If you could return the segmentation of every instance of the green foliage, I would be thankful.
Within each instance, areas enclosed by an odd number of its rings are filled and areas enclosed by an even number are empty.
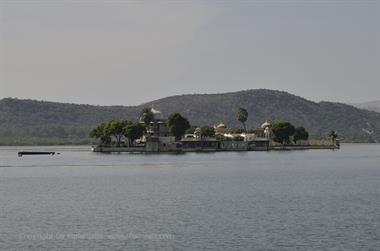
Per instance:
[[[201,127],[202,137],[214,137],[215,135],[215,129],[212,127],[206,125]]]
[[[145,126],[149,126],[150,122],[154,121],[155,117],[154,119],[154,113],[153,113],[151,108],[147,107],[145,108],[141,111],[141,117],[140,117],[143,122],[144,122]]]
[[[134,122],[127,124],[124,129],[124,136],[128,138],[132,143],[137,139],[141,138],[146,130],[144,126],[141,123],[137,122]]]
[[[169,115],[167,122],[167,126],[168,126],[170,130],[176,138],[178,140],[185,134],[186,130],[190,128],[190,124],[188,120],[180,114],[178,113],[173,113]]]
[[[90,137],[98,139],[102,136],[105,135],[105,129],[106,125],[107,124],[103,123],[94,128],[90,131]]]
[[[248,118],[248,111],[244,108],[240,107],[238,111],[238,116],[237,114],[238,119],[243,125],[244,131],[246,131],[246,126],[245,124]]]
[[[107,125],[106,123],[102,123],[90,131],[90,137],[98,139],[100,139],[100,144],[101,146],[105,145],[109,145],[111,143],[111,139],[110,135],[107,134],[106,129]]]
[[[237,127],[233,128],[229,128],[231,129],[229,131],[233,134],[237,134],[242,133],[245,131],[243,129],[239,128],[235,128]]]
[[[117,146],[120,147],[121,143],[121,140],[125,133],[124,132],[125,127],[129,124],[132,122],[130,122],[125,120],[119,119],[120,120],[116,120],[109,122],[105,128],[105,131],[106,135],[112,136],[115,138]]]
[[[90,132],[90,137],[100,139],[100,145],[110,145],[112,141],[111,136],[114,137],[116,145],[120,147],[121,145],[121,140],[123,136],[129,139],[133,143],[137,139],[142,137],[146,129],[142,123],[138,122],[132,122],[124,120],[114,120],[107,123],[103,123],[94,128]]]
[[[332,140],[336,140],[336,139],[338,136],[337,132],[335,130],[331,130],[328,135]]]
[[[216,134],[215,136],[216,140],[223,141],[230,141],[233,139],[229,137],[225,137],[225,136],[220,134]]]
[[[233,141],[244,141],[244,137],[240,136],[234,136],[233,139]]]
[[[286,121],[276,121],[272,123],[272,131],[275,137],[274,139],[275,141],[283,144],[288,143],[289,143],[290,136],[291,136],[294,134],[295,130],[294,126],[290,123]]]
[[[194,125],[190,125],[192,126],[188,129],[187,129],[185,133],[188,134],[194,134],[194,133],[197,127],[198,129],[198,126]]]
[[[296,127],[294,132],[293,139],[295,143],[299,140],[308,140],[309,136],[309,134],[304,127]]]

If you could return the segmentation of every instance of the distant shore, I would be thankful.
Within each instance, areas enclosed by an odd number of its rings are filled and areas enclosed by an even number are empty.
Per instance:
[[[66,144],[52,143],[50,144],[0,144],[0,147],[26,147],[24,148],[31,147],[81,147],[91,149],[92,146],[94,146],[94,144],[76,144],[74,143],[70,144]],[[375,142],[341,142],[341,145],[358,144],[374,144],[372,145],[380,144],[380,143]]]
[[[178,153],[201,152],[205,153],[210,152],[246,152],[269,151],[286,151],[309,150],[336,150],[340,149],[340,146],[328,145],[323,146],[273,146],[266,148],[261,147],[257,149],[235,149],[237,150],[232,149],[228,150],[218,149],[180,149],[164,151],[159,151],[151,152],[142,147],[96,147],[92,148],[92,152],[105,153],[151,153]]]

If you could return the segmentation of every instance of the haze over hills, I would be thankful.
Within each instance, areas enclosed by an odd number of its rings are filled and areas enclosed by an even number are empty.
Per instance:
[[[373,111],[380,113],[380,100],[376,100],[374,101],[358,103],[350,103],[350,105],[352,105],[358,108]]]
[[[188,118],[192,125],[213,125],[221,121],[228,126],[235,127],[241,126],[235,117],[239,107],[244,107],[249,111],[248,128],[257,128],[263,121],[287,120],[297,126],[305,126],[312,138],[324,138],[330,130],[336,130],[342,139],[348,142],[380,142],[380,113],[356,108],[350,105],[328,102],[313,102],[285,92],[262,89],[216,94],[198,94],[173,96],[153,101],[137,106],[97,106],[59,103],[29,100],[23,100],[7,98],[0,100],[0,144],[86,144],[92,142],[88,137],[89,130],[99,123],[120,118],[131,120],[138,119],[140,111],[145,107],[153,105],[166,116],[172,112],[179,112]]]

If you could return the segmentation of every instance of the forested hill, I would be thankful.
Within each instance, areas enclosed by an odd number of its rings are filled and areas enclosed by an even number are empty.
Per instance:
[[[86,144],[91,143],[88,134],[92,127],[102,122],[114,119],[123,118],[131,120],[136,119],[139,111],[137,107],[109,106],[100,106],[84,105],[60,103],[31,100],[23,100],[6,98],[0,101],[0,144],[4,145],[7,144]]]
[[[65,144],[69,143],[78,144],[92,142],[88,137],[89,129],[102,122],[120,118],[134,120],[139,117],[139,113],[144,107],[153,105],[157,109],[161,110],[165,116],[174,111],[179,112],[188,118],[192,124],[201,125],[207,124],[212,125],[222,120],[228,126],[241,126],[235,117],[239,107],[244,107],[249,111],[248,128],[258,127],[263,121],[287,120],[297,126],[301,125],[307,128],[313,138],[325,137],[330,130],[336,130],[345,141],[358,142],[380,142],[380,113],[359,109],[352,106],[338,103],[324,102],[316,103],[285,92],[259,89],[220,94],[201,94],[173,96],[154,101],[138,106],[98,106],[56,103],[29,100],[9,99],[0,100],[0,144]]]

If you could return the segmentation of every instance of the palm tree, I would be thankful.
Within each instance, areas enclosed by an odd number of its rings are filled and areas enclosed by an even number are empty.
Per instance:
[[[248,114],[247,110],[241,107],[240,106],[238,113],[238,120],[242,123],[244,128],[244,132],[246,132],[246,126],[245,122],[246,122],[248,118]]]
[[[328,135],[331,139],[334,143],[335,141],[338,136],[337,132],[333,130],[331,130]]]

